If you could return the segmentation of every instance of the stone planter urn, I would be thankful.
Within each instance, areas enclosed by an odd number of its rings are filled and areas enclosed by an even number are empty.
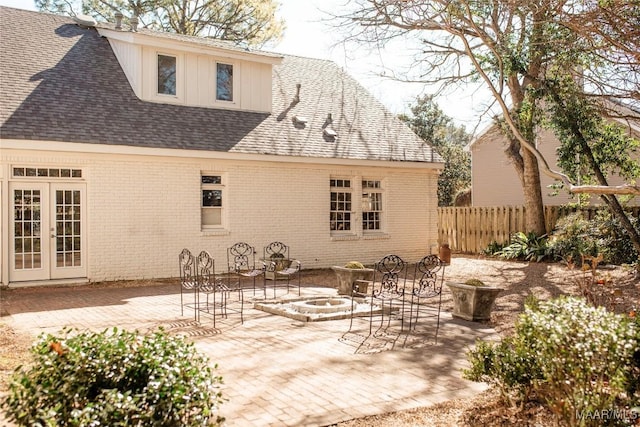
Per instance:
[[[374,270],[369,268],[349,268],[338,266],[332,266],[332,270],[336,273],[338,294],[343,295],[351,295],[352,285],[358,280],[372,280]]]
[[[504,289],[499,287],[468,285],[463,283],[451,282],[445,282],[452,292],[454,308],[451,316],[471,321],[489,320],[492,308],[497,297]]]

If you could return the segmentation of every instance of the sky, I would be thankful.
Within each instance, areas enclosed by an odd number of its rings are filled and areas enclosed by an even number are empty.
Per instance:
[[[382,51],[369,49],[364,47],[346,49],[341,43],[342,35],[339,30],[332,26],[327,11],[338,14],[346,0],[279,0],[281,4],[278,15],[285,20],[286,28],[282,42],[268,49],[279,53],[332,60],[342,67],[350,75],[355,78],[392,112],[397,114],[408,112],[418,95],[434,93],[435,88],[419,83],[400,82],[389,78],[390,70],[401,70],[412,62],[402,40]],[[463,88],[449,94],[436,98],[439,107],[458,124],[466,127],[468,131],[481,130],[483,126],[478,119],[487,100],[487,96],[475,90]],[[33,0],[0,0],[0,5],[36,11]]]

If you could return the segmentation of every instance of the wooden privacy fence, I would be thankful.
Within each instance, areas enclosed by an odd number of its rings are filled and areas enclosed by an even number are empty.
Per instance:
[[[438,207],[439,243],[449,243],[451,249],[456,252],[473,253],[481,253],[491,242],[508,243],[511,235],[519,231],[525,231],[525,208],[521,206],[506,206],[502,207]],[[601,207],[576,208],[561,206],[545,206],[545,219],[547,234],[552,231],[558,219],[569,214],[580,210],[587,220],[593,218],[599,209],[606,209]],[[631,208],[633,216],[640,217],[640,207]]]

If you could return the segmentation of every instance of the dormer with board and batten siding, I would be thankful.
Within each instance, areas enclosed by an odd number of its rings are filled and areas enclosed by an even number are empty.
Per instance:
[[[240,47],[230,42],[205,38],[154,32],[143,29],[126,29],[99,22],[95,27],[100,35],[108,40],[136,96],[144,101],[198,107],[272,113],[272,67],[282,63],[282,56],[266,52],[258,52]]]

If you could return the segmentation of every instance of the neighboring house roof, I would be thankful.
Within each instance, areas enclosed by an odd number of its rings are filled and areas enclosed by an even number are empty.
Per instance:
[[[626,129],[634,136],[640,137],[640,112],[628,106],[610,101],[606,101],[606,109],[611,115],[610,119]],[[468,144],[464,147],[465,151],[471,151],[473,146],[488,141],[499,139],[506,141],[504,133],[496,123],[492,121],[475,136],[471,140]]]
[[[493,122],[486,126],[472,138],[469,142],[464,148],[465,151],[470,152],[473,146],[485,140],[497,138],[504,138],[504,134],[498,125]]]
[[[0,7],[1,35],[0,64],[0,91],[2,98],[0,114],[0,137],[4,139],[53,141],[160,148],[200,150],[270,155],[441,163],[441,157],[360,85],[333,62],[285,55],[282,64],[273,67],[273,114],[162,104],[142,101],[136,97],[107,40],[99,35],[95,28],[82,28],[68,17]],[[332,114],[332,127],[339,134],[335,141],[326,140],[321,130],[326,126],[328,114]],[[304,116],[309,120],[304,128],[294,127],[293,115]],[[159,37],[168,37],[194,43],[194,37],[154,33]],[[297,84],[301,85],[299,102],[294,102]],[[207,40],[197,40],[203,43],[215,43]]]

